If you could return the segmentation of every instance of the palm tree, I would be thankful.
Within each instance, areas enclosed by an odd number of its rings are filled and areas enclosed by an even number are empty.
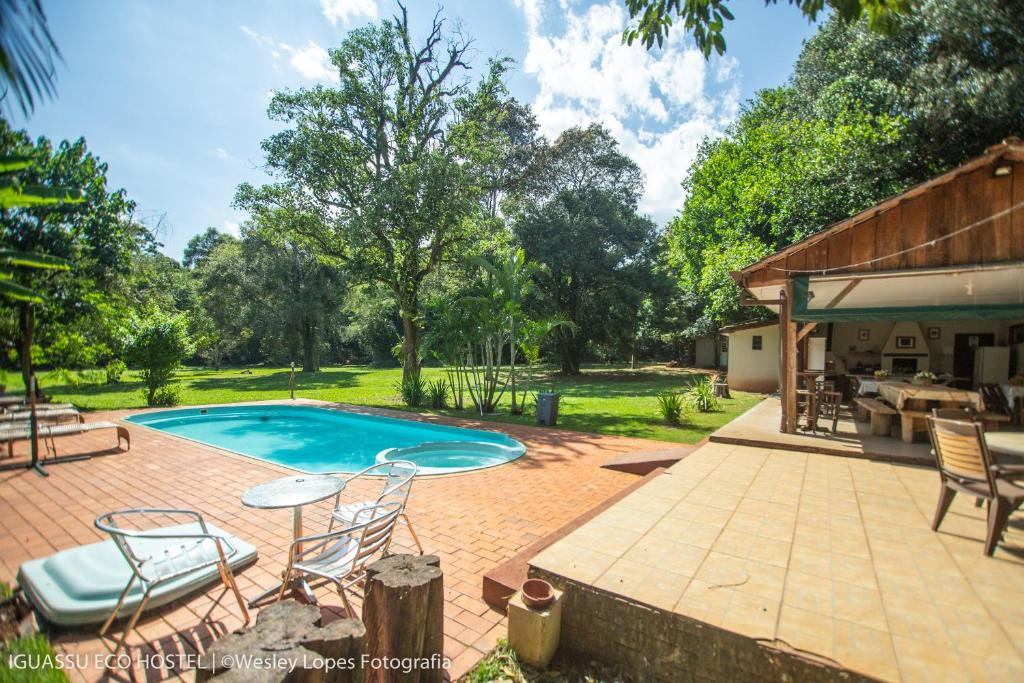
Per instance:
[[[60,58],[60,53],[50,32],[41,0],[0,0],[0,79],[6,87],[6,92],[0,93],[0,100],[12,93],[25,117],[33,112],[38,101],[54,97],[56,93],[55,80],[54,57]]]
[[[508,323],[510,355],[511,414],[522,413],[522,407],[517,403],[516,362],[519,329],[525,317],[524,308],[525,297],[533,287],[533,277],[541,268],[537,263],[526,260],[525,252],[519,247],[508,259],[493,263],[482,257],[473,258],[471,262],[486,271],[491,279],[491,286],[497,311],[501,319],[499,325]]]

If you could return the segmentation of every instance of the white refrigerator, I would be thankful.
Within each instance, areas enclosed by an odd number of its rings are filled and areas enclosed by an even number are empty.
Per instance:
[[[973,379],[975,388],[980,384],[999,384],[1007,382],[1009,374],[1010,349],[1006,347],[977,347],[974,357],[974,368]]]

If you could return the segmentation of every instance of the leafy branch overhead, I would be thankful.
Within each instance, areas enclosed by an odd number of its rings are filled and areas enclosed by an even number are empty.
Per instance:
[[[724,35],[725,22],[735,20],[729,8],[729,0],[625,0],[632,23],[623,32],[623,41],[629,45],[638,40],[649,50],[656,44],[661,47],[677,20],[681,20],[683,30],[692,36],[706,58],[714,51],[721,56],[727,50]],[[809,21],[814,22],[826,8],[847,24],[856,22],[866,15],[870,29],[885,33],[892,31],[897,15],[909,12],[910,0],[787,0],[789,5],[796,5]],[[778,0],[764,0],[766,6],[778,4]]]

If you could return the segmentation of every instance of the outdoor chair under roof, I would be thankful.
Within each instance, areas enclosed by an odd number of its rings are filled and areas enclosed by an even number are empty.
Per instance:
[[[965,406],[960,408],[936,408],[932,410],[932,416],[941,419],[967,421],[971,421],[975,418],[976,412],[971,408]]]
[[[420,553],[423,554],[423,548],[405,512],[413,481],[418,471],[417,465],[409,461],[396,460],[375,464],[346,478],[346,486],[360,478],[381,477],[383,485],[375,499],[344,504],[340,504],[340,494],[335,500],[335,508],[332,514],[332,528],[335,521],[345,525],[353,524],[358,513],[365,509],[378,506],[384,503],[398,503],[400,507],[398,518],[408,529]]]
[[[386,555],[388,550],[395,525],[402,510],[401,504],[397,502],[387,502],[362,508],[356,513],[354,523],[325,533],[296,538],[290,543],[288,563],[277,599],[281,600],[294,575],[298,574],[331,581],[335,585],[349,615],[358,618],[345,593],[365,577],[365,568],[378,552]]]
[[[939,469],[941,485],[939,497],[932,526],[933,531],[939,528],[957,492],[986,499],[989,503],[986,541],[984,545],[984,555],[992,555],[1006,527],[1010,514],[1018,509],[1024,501],[1024,487],[1016,481],[1024,478],[1024,466],[995,465],[985,443],[982,425],[975,422],[928,417],[927,422]]]

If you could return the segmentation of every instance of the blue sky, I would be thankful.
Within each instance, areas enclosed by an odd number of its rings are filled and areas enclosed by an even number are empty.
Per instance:
[[[188,238],[210,225],[232,232],[246,216],[230,207],[236,186],[243,181],[264,182],[260,141],[278,129],[265,115],[270,91],[332,81],[326,50],[339,44],[348,30],[394,13],[393,0],[109,0],[102,2],[43,0],[65,63],[58,67],[58,98],[41,106],[27,121],[16,117],[15,124],[55,139],[85,137],[91,149],[110,165],[109,178],[138,202],[140,216],[152,224],[162,216],[164,252],[178,259]],[[765,8],[755,0],[735,2],[736,21],[727,27],[728,57],[706,62],[678,31],[665,50],[651,52],[618,44],[626,16],[622,0],[449,0],[443,13],[475,39],[477,64],[498,53],[518,62],[509,82],[513,95],[534,106],[544,133],[552,137],[565,127],[596,120],[604,123],[647,174],[647,191],[641,208],[662,224],[678,210],[684,198],[679,185],[703,135],[718,135],[736,113],[738,105],[759,89],[784,83],[805,39],[815,31],[796,10],[785,5]],[[408,0],[411,23],[424,32],[438,4],[426,0]]]

